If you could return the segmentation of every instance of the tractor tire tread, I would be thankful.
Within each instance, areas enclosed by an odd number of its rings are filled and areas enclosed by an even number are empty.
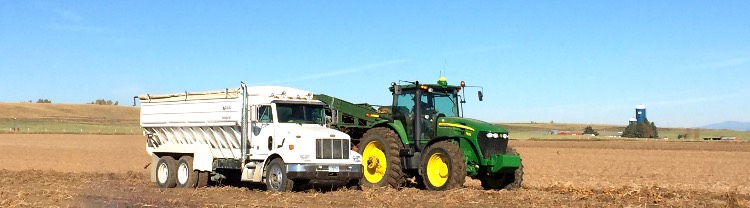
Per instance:
[[[391,129],[384,127],[378,127],[369,130],[364,134],[358,148],[361,155],[369,141],[373,140],[377,140],[382,143],[383,143],[386,149],[387,165],[388,169],[386,178],[387,182],[383,186],[390,186],[397,189],[403,186],[405,182],[404,174],[401,165],[400,150],[402,146],[401,142],[397,134]],[[363,189],[377,187],[367,183],[364,177],[360,182],[360,184]]]

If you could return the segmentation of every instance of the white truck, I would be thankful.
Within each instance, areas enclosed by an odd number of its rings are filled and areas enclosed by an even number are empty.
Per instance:
[[[216,181],[225,179],[264,183],[269,191],[287,191],[316,179],[341,181],[354,183],[362,177],[362,156],[350,148],[351,138],[345,133],[325,127],[326,118],[324,113],[325,103],[313,99],[312,92],[286,87],[268,86],[248,87],[243,82],[239,88],[205,92],[166,94],[146,94],[137,96],[141,103],[140,122],[147,140],[146,152],[151,156],[151,181],[164,188],[181,187],[205,187],[209,180]]]

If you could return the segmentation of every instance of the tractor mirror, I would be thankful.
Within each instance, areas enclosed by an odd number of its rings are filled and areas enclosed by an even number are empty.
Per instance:
[[[478,97],[479,101],[483,101],[483,92],[482,91],[478,91]]]
[[[393,85],[394,94],[396,95],[400,95],[401,93],[401,86],[399,85]]]

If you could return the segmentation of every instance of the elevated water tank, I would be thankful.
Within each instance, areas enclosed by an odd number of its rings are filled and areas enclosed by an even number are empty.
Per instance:
[[[642,104],[638,104],[635,109],[636,111],[636,119],[638,123],[644,122],[646,118],[646,106]]]

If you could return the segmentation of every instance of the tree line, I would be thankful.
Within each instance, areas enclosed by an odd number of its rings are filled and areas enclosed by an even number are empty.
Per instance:
[[[649,122],[647,118],[642,122],[631,123],[626,127],[621,136],[621,137],[632,138],[659,138],[658,131],[657,127],[656,127],[654,122]]]
[[[97,99],[97,100],[87,103],[87,104],[106,105],[115,105],[115,106],[119,105],[119,101],[115,101],[102,99]],[[52,101],[48,99],[44,98],[44,99],[39,98],[35,103],[48,103],[52,103]],[[32,100],[27,100],[29,101],[23,101],[20,103],[34,103]]]

